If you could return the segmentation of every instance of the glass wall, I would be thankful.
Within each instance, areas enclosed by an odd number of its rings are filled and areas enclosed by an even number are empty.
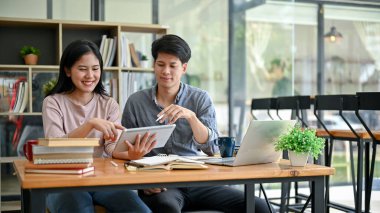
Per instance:
[[[57,0],[52,0],[52,18],[54,19],[71,20],[77,20],[90,21],[91,19],[91,0],[67,0],[63,1]],[[45,4],[48,2],[45,0]],[[46,19],[46,14],[45,17]]]
[[[20,0],[1,0],[0,3],[0,17],[26,18],[35,18],[44,19],[47,17],[47,13],[46,0],[30,0],[26,1]]]
[[[378,92],[380,87],[379,77],[380,65],[380,8],[365,8],[325,5],[324,8],[324,29],[325,33],[330,32],[333,26],[343,37],[335,40],[325,38],[325,77],[324,82],[326,94],[354,94],[357,92]],[[349,158],[349,143],[340,141],[335,144],[332,164],[336,169],[336,174],[332,179],[332,184],[337,185],[346,184],[352,181],[350,174],[351,170],[349,166],[351,161]],[[340,117],[337,112],[326,112],[325,119],[331,123],[332,128],[348,129]],[[373,111],[363,111],[361,114],[372,129],[379,129],[379,114]],[[346,116],[349,120],[350,124],[357,130],[363,128],[353,113],[347,113]],[[375,173],[374,178],[379,177],[380,158],[377,154]],[[353,150],[354,156],[353,156],[355,163],[357,158],[357,147],[354,143]],[[334,200],[339,199],[338,194],[332,194],[330,199]],[[350,201],[353,202],[353,197]]]
[[[243,101],[237,94],[231,97],[233,103],[237,103],[233,112],[233,128],[231,134],[235,136],[239,139],[242,137],[249,122],[252,118],[250,114],[250,105],[253,98],[273,97],[297,95],[312,95],[316,94],[317,83],[316,76],[317,34],[317,6],[313,4],[294,3],[293,1],[269,1],[256,7],[248,8],[245,12],[245,40],[244,45],[245,51],[244,55],[245,59],[245,72],[243,72],[245,84],[245,88],[243,92],[237,79],[231,86],[233,95],[237,91],[245,95]],[[261,119],[269,119],[266,112],[255,116]],[[290,112],[281,112],[281,118],[290,118]],[[237,60],[232,63],[240,63]]]
[[[228,84],[228,6],[227,0],[201,0],[191,1],[183,0],[179,1],[163,0],[159,2],[159,23],[170,26],[169,33],[177,34],[186,40],[189,44],[192,50],[192,57],[189,63],[186,81],[192,85],[208,91],[214,102],[217,114],[218,129],[222,135],[228,134],[228,104],[227,100]]]
[[[353,93],[360,91],[379,91],[380,86],[379,82],[380,60],[380,9],[359,8],[330,6],[325,6],[325,32],[329,32],[331,27],[336,27],[336,30],[341,33],[343,37],[335,42],[328,40],[325,41],[325,61],[326,59],[325,73],[326,93],[330,94]]]
[[[228,84],[228,4],[227,0],[178,0],[174,1],[170,0],[160,0],[158,7],[158,24],[169,26],[169,33],[178,35],[188,42],[192,50],[192,57],[189,62],[187,74],[183,80],[185,82],[208,91],[214,102],[216,108],[217,116],[218,128],[222,135],[228,134],[228,104],[227,100]],[[129,0],[127,1],[115,0],[105,1],[105,13],[106,21],[115,21],[139,23],[152,23],[152,5],[150,0],[138,1]],[[148,38],[143,41],[137,38],[132,39],[137,42],[138,49],[144,49],[150,57],[150,45],[153,38]]]

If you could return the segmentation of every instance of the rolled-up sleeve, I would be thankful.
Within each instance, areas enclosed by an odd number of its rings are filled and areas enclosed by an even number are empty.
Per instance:
[[[202,99],[198,101],[199,106],[199,110],[197,114],[198,119],[208,128],[209,133],[207,142],[203,144],[200,143],[195,140],[194,135],[192,138],[193,142],[195,143],[198,148],[208,155],[213,155],[218,152],[220,151],[214,142],[218,137],[219,135],[217,130],[216,115],[215,109],[214,107],[211,99],[207,93],[203,93],[203,96],[199,98],[201,98]]]
[[[120,114],[119,105],[114,100],[110,102],[110,104],[109,111],[107,116],[107,120],[117,124],[120,124]],[[104,148],[105,153],[109,156],[112,156],[112,154],[115,148],[116,144],[118,140],[114,141],[105,141]],[[118,130],[118,137],[120,137],[121,131],[122,130]]]
[[[122,118],[122,125],[127,128],[133,128],[140,127],[136,124],[137,122],[136,117],[136,113],[138,113],[134,111],[133,103],[134,102],[130,100],[134,98],[132,97],[130,97],[126,103],[123,113]]]
[[[64,130],[64,128],[63,115],[58,102],[50,96],[49,96],[44,99],[42,109],[43,126],[45,135],[46,138],[51,137],[67,137],[67,135]]]

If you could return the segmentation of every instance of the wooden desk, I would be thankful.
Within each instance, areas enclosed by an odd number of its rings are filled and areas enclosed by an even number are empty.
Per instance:
[[[86,190],[90,191],[103,190],[138,189],[156,187],[185,187],[215,185],[240,184],[244,184],[246,198],[247,212],[254,212],[254,185],[257,183],[265,183],[299,181],[312,181],[312,208],[313,212],[324,212],[324,177],[335,173],[335,169],[328,167],[316,165],[308,165],[305,167],[293,167],[289,166],[289,162],[284,160],[279,163],[265,164],[236,167],[211,166],[206,170],[188,170],[162,171],[144,171],[130,172],[125,169],[121,160],[114,160],[119,166],[115,167],[110,163],[110,159],[95,159],[94,163],[95,167],[95,173],[84,175],[64,175],[34,174],[24,173],[24,164],[27,160],[15,160],[14,165],[21,186],[22,196],[22,212],[37,212],[41,213],[45,212],[45,200],[47,193]]]

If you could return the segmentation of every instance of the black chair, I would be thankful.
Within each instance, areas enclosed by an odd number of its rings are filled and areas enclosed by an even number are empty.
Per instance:
[[[303,127],[307,127],[307,120],[305,110],[309,110],[311,105],[310,96],[287,96],[285,97],[278,97],[277,100],[276,111],[277,109],[277,116],[281,119],[282,119],[279,114],[280,109],[281,110],[291,110],[295,112],[295,117],[301,122]]]
[[[307,127],[307,121],[306,110],[309,110],[311,106],[310,96],[286,96],[282,97],[277,97],[276,108],[278,118],[282,120],[284,119],[280,115],[280,110],[292,110],[291,119],[297,119],[301,123],[303,127]],[[293,196],[290,195],[291,183],[287,184],[282,184],[282,197],[287,199],[281,199],[280,213],[285,211],[285,210],[289,210],[299,212],[304,212],[309,205],[311,197],[307,195],[302,194],[298,192],[298,182],[294,182],[295,195]],[[284,151],[283,156],[284,159],[288,159],[288,153]],[[290,205],[290,199],[295,199],[295,204]],[[287,208],[284,210],[285,202],[286,201]],[[306,200],[306,202],[302,204],[302,200]]]
[[[271,120],[274,120],[270,113],[270,110],[275,110],[276,108],[277,99],[275,98],[261,98],[257,99],[252,99],[251,104],[251,114],[253,118],[253,119],[258,120],[254,114],[254,110],[266,110],[267,112],[267,114]]]
[[[344,211],[352,211],[361,212],[362,202],[361,204],[362,196],[363,172],[363,145],[365,138],[363,132],[360,132],[354,129],[346,117],[342,112],[350,112],[354,113],[358,108],[358,103],[356,95],[315,95],[314,110],[314,114],[322,127],[329,134],[329,140],[326,140],[325,149],[325,166],[331,166],[334,142],[336,140],[349,141],[351,174],[355,205],[355,209],[349,206],[330,201],[329,192],[329,176],[326,177],[326,212],[329,212],[329,207]],[[339,115],[349,128],[349,130],[343,130],[329,129],[323,119],[323,111],[338,111]],[[355,174],[352,142],[356,142],[358,147],[358,163],[356,175],[357,177],[355,181]]]
[[[251,114],[254,120],[258,120],[256,116],[254,115],[254,111],[259,110],[263,110],[267,111],[267,114],[271,120],[274,120],[270,113],[270,110],[274,110],[276,105],[276,98],[260,98],[256,99],[252,99],[251,104]],[[273,210],[270,204],[269,200],[267,196],[264,188],[262,184],[260,184],[260,189],[264,196],[266,202],[269,208],[271,213],[273,212]]]
[[[365,176],[365,212],[370,212],[370,205],[373,179],[375,166],[376,151],[377,147],[380,143],[380,133],[376,132],[372,129],[370,127],[363,117],[361,112],[364,110],[379,111],[380,109],[380,92],[359,92],[356,93],[358,100],[358,108],[355,113],[358,118],[368,133],[372,141],[372,153],[370,156],[370,148],[369,143],[366,143],[365,148],[365,172],[364,170]]]

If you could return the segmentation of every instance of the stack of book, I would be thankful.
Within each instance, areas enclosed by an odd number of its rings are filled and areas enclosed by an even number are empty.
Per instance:
[[[117,40],[117,36],[115,36],[112,38],[107,38],[107,35],[102,35],[102,37],[100,45],[99,50],[102,56],[104,66],[107,67],[108,67],[112,66],[116,56]]]
[[[15,84],[13,86],[13,94],[10,105],[10,112],[14,112],[16,113],[21,112],[19,113],[24,112],[25,109],[28,101],[28,83],[24,78],[20,78],[22,79],[17,80]]]
[[[47,173],[70,174],[82,174],[95,170],[92,165],[93,161],[94,147],[99,145],[99,138],[47,138],[38,140],[38,145],[33,145],[32,150],[33,161],[26,164],[26,172],[31,173]]]

